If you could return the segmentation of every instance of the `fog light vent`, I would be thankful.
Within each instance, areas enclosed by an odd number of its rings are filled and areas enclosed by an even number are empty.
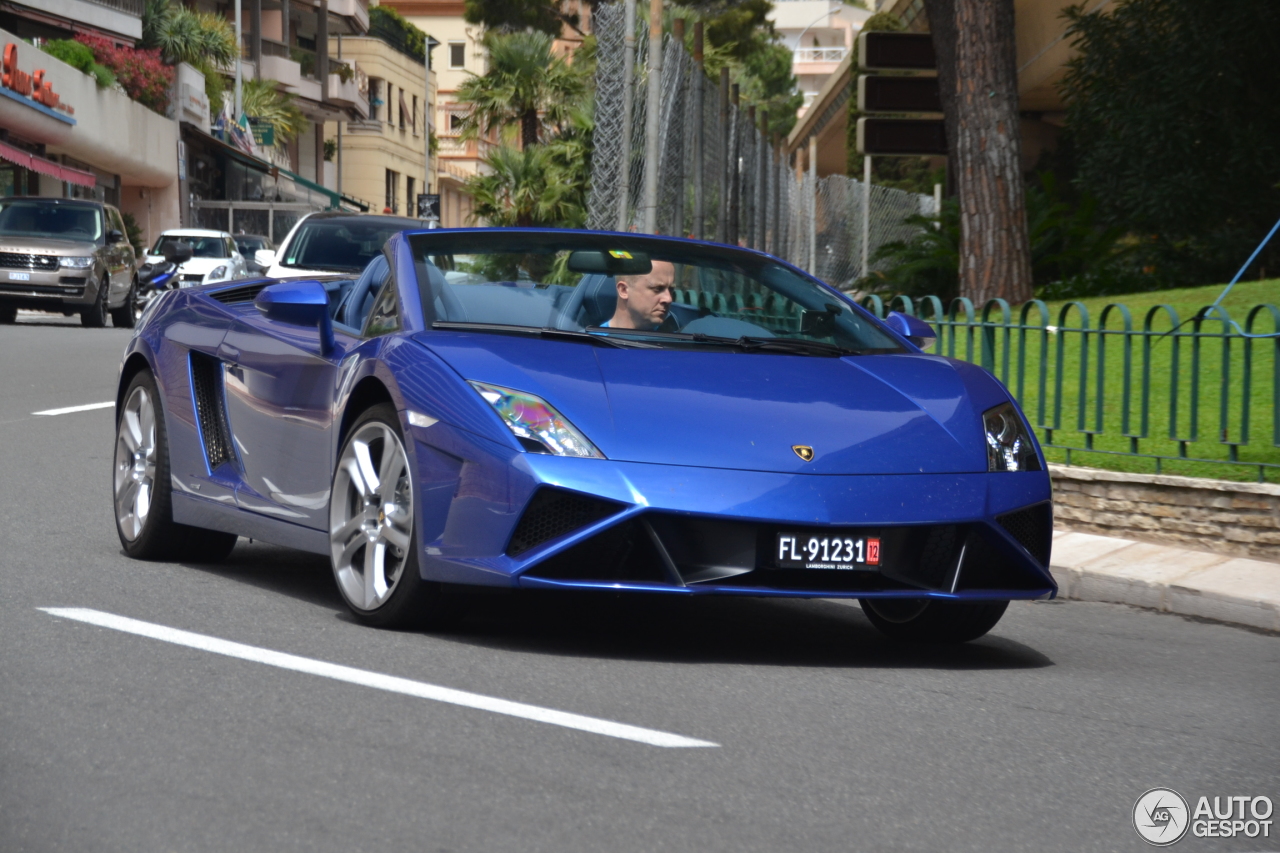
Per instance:
[[[1047,502],[996,517],[997,522],[1043,566],[1049,565],[1052,540],[1052,511],[1051,504]]]
[[[529,502],[511,537],[506,553],[511,556],[517,556],[541,544],[586,526],[618,512],[624,508],[622,504],[559,489],[544,487],[536,492]]]

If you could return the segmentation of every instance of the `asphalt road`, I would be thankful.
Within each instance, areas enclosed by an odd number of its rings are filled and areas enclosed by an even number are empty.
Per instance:
[[[1133,803],[1149,787],[1170,786],[1189,798],[1264,794],[1280,805],[1280,637],[1117,606],[1074,602],[1015,604],[989,637],[959,648],[902,647],[881,639],[855,606],[831,602],[502,597],[485,601],[458,629],[439,634],[384,632],[357,626],[346,616],[324,560],[244,540],[221,566],[143,563],[124,557],[113,526],[109,483],[113,414],[110,408],[43,417],[32,412],[110,401],[126,332],[53,321],[35,325],[30,317],[0,331],[0,851],[836,851],[1145,850],[1130,822]],[[708,741],[714,748],[665,748],[299,672],[50,615],[50,608],[84,608],[347,667]],[[1280,812],[1269,839],[1183,839],[1178,850],[1280,850]]]

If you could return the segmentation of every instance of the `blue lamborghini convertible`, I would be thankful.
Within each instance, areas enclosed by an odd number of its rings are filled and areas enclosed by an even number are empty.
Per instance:
[[[337,586],[356,619],[373,626],[446,620],[465,588],[592,589],[657,594],[857,598],[872,623],[892,637],[921,641],[964,642],[990,631],[1012,599],[1050,598],[1051,490],[1041,450],[1006,388],[977,366],[927,353],[933,333],[927,324],[896,313],[883,323],[830,287],[766,254],[710,243],[628,234],[520,229],[469,229],[397,233],[383,246],[363,246],[372,262],[355,278],[227,283],[168,292],[150,305],[124,355],[118,386],[113,508],[125,552],[143,559],[221,559],[241,535],[329,556]]]

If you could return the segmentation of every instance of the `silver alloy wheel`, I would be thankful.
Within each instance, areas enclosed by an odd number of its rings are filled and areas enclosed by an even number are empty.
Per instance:
[[[150,511],[155,485],[157,458],[156,409],[150,395],[145,387],[136,387],[126,402],[120,419],[115,455],[114,490],[116,517],[122,535],[131,543],[140,536]]]
[[[330,503],[330,538],[332,563],[337,581],[346,600],[358,611],[372,611],[388,601],[400,580],[408,558],[413,520],[413,489],[405,449],[397,433],[382,421],[372,420],[360,426],[345,447],[336,469]]]

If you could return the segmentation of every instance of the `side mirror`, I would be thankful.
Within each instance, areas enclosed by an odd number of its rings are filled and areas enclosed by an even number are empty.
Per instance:
[[[166,240],[160,247],[160,253],[167,262],[180,265],[190,260],[193,256],[193,251],[190,245],[182,242],[170,240]]]
[[[885,324],[891,329],[907,339],[913,344],[923,350],[929,349],[934,343],[936,339],[936,333],[929,324],[915,317],[892,310],[885,319]]]
[[[106,243],[109,245],[113,245],[120,242],[125,238],[121,231],[114,229],[112,229],[106,232]]]
[[[259,249],[254,254],[253,258],[254,262],[265,270],[271,267],[276,262],[276,251],[269,249]]]
[[[328,293],[318,281],[288,281],[266,286],[254,300],[255,307],[270,320],[306,327],[319,327],[321,353],[326,355],[332,351],[336,344],[329,309]]]

